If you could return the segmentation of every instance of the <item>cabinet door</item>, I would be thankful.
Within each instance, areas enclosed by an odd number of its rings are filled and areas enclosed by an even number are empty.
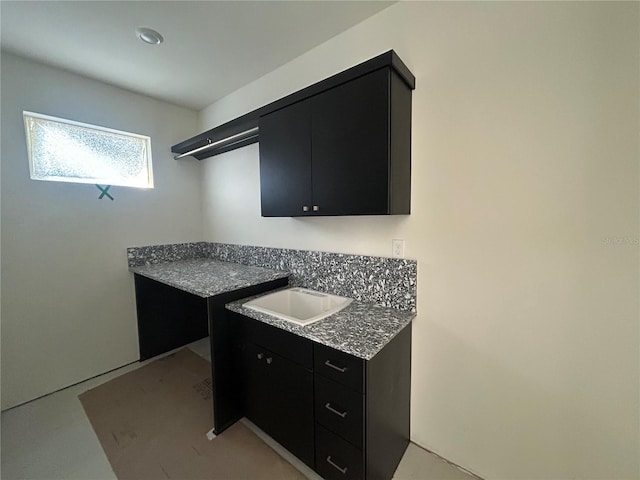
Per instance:
[[[260,346],[249,343],[244,346],[244,357],[243,364],[245,386],[244,391],[245,416],[252,421],[301,460],[313,468],[314,464],[313,378],[312,372]]]
[[[260,175],[262,216],[296,216],[303,215],[305,206],[311,211],[311,175],[310,110],[310,101],[303,101],[261,117],[259,123]]]
[[[312,98],[312,179],[313,205],[317,206],[320,215],[385,214],[389,212],[389,69],[382,69],[349,82]]]
[[[270,389],[266,362],[265,349],[253,344],[247,344],[242,347],[242,367],[241,371],[242,379],[242,402],[245,416],[268,433],[271,428],[274,420],[270,412],[270,397],[268,393]]]

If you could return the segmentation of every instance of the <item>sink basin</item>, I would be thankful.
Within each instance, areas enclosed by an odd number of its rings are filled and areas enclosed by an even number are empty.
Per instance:
[[[291,288],[262,296],[245,303],[243,307],[268,314],[303,326],[313,323],[337,312],[344,308],[352,302],[351,298],[337,296],[302,288]]]

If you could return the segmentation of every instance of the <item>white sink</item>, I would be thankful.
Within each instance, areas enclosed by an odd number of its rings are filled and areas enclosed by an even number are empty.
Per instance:
[[[353,299],[300,288],[291,288],[262,296],[245,303],[243,307],[268,314],[304,326],[322,319],[339,311],[351,303]]]

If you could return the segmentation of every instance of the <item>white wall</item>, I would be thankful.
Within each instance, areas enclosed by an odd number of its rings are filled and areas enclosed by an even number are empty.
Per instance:
[[[132,275],[127,270],[126,246],[202,240],[201,215],[200,167],[197,162],[176,162],[170,156],[170,146],[196,133],[197,113],[45,66],[3,52],[1,93],[2,107],[2,204],[2,304],[1,343],[2,409],[6,408],[139,359]],[[30,181],[22,116],[23,109],[151,136],[155,188],[151,190],[114,187],[109,192],[116,200],[98,199],[100,191],[93,185]]]
[[[412,210],[411,216],[283,219],[260,218],[257,145],[205,160],[203,179],[205,240],[390,256],[392,238],[405,238],[407,256],[419,260],[418,316],[414,323],[412,409],[412,440],[489,479],[637,479],[639,475],[639,168],[639,3],[403,2],[395,5],[202,111],[201,126],[205,130],[392,48],[396,50],[418,79],[413,99]]]

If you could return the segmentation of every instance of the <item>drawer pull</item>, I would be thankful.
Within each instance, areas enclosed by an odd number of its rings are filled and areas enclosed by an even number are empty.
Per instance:
[[[257,359],[260,360],[264,357],[264,354],[262,353],[258,353],[257,355]]]
[[[326,402],[325,408],[335,414],[341,417],[341,418],[345,418],[348,412],[347,411],[341,412],[333,408],[329,402],[327,404]]]
[[[326,360],[325,363],[325,365],[338,371],[342,373],[345,373],[347,369],[347,367],[340,367],[333,364],[332,364],[330,360]]]
[[[341,467],[332,461],[331,456],[329,456],[326,458],[326,462],[328,463],[343,474],[343,475],[346,474],[348,468],[346,467]]]
[[[266,362],[268,364],[272,364],[273,360],[273,358],[271,357],[267,357]]]

